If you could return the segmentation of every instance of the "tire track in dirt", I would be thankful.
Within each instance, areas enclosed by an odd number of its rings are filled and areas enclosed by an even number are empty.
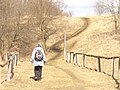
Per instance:
[[[81,90],[79,89],[84,90],[84,85],[85,81],[82,79],[81,79],[80,75],[79,77],[77,73],[77,75],[76,74],[74,71],[73,67],[69,64],[68,64],[61,60],[53,61],[53,60],[47,63],[50,63],[46,65],[54,67],[57,71],[61,71],[65,73],[65,76],[66,74],[68,79],[71,78],[72,82],[76,85],[74,87],[75,89],[76,90]],[[74,90],[74,89],[71,88],[70,90]],[[76,72],[78,73],[80,72]],[[68,78],[68,76],[69,76],[69,77]]]
[[[84,25],[79,29],[75,32],[67,37],[66,36],[67,40],[73,39],[71,38],[75,37],[81,33],[86,29],[87,29],[87,28],[89,25],[89,18],[82,18],[83,22],[84,20]],[[51,48],[54,50],[53,48],[57,45],[61,44],[61,42],[62,44],[64,39],[61,40],[52,45]]]
[[[71,71],[67,70],[67,68],[65,68],[65,69],[60,66],[55,66],[50,64],[46,65],[43,69],[43,79],[41,81],[37,82],[33,80],[33,66],[29,63],[31,62],[24,61],[26,62],[21,62],[17,68],[17,71],[14,72],[16,72],[14,78],[9,82],[5,82],[4,87],[3,86],[2,90],[39,90],[37,89],[42,90],[79,90],[81,87],[81,90],[84,90],[83,84],[79,84],[80,81],[78,79]],[[76,86],[77,82],[79,85]],[[67,64],[66,67],[68,67]]]
[[[67,41],[73,38],[74,37],[75,37],[81,33],[85,30],[86,30],[89,25],[89,18],[85,18],[85,17],[81,19],[84,21],[84,25],[79,29],[71,35],[70,34],[67,38],[66,36]],[[60,46],[62,44],[64,39],[62,39],[60,40],[54,44],[50,47],[51,50],[56,52],[57,54],[53,57],[48,60],[52,60],[56,59],[56,56],[57,58],[60,54],[61,52],[62,54],[62,49],[61,51]]]
[[[66,68],[68,66],[64,67],[52,65],[48,65],[51,66],[55,68],[56,68],[57,71],[59,71],[59,70],[65,73],[66,73],[67,76],[65,77],[69,79],[70,78],[71,78],[71,82],[72,81],[74,85],[69,89],[72,90],[84,90],[84,87],[83,82],[85,81],[78,79],[81,77],[78,78],[73,72]],[[64,90],[68,90],[68,88],[65,89],[65,87],[61,88]],[[69,77],[68,78],[68,76],[69,76]]]
[[[63,68],[59,66],[51,65],[49,63],[49,66],[52,66],[57,69],[61,70],[71,77],[73,81],[79,81],[79,80],[72,72],[67,69]]]

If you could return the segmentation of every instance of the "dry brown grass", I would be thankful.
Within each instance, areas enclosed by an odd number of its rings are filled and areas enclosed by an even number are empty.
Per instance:
[[[47,54],[48,65],[45,66],[43,70],[44,70],[44,76],[42,81],[38,82],[36,82],[32,79],[29,77],[33,77],[33,69],[32,65],[28,62],[30,57],[25,58],[21,58],[21,61],[18,67],[14,77],[11,81],[4,84],[2,88],[6,90],[38,90],[36,89],[45,90],[116,90],[116,83],[110,76],[106,75],[111,73],[111,62],[106,60],[102,60],[102,71],[103,69],[107,74],[100,73],[93,70],[85,69],[87,68],[78,67],[72,64],[68,64],[64,61],[62,60],[63,52],[61,51],[56,51],[58,50],[55,51]],[[119,38],[119,34],[115,35],[113,31],[113,25],[112,18],[110,17],[94,17],[88,18],[86,22],[84,18],[70,18],[64,17],[55,21],[56,24],[59,29],[57,32],[50,36],[49,41],[48,39],[47,45],[50,46],[63,39],[63,32],[66,31],[68,36],[72,36],[73,33],[79,30],[83,30],[79,35],[78,33],[75,37],[71,37],[67,42],[67,51],[70,51],[81,52],[95,55],[106,56],[113,56],[120,55],[119,45],[120,47]],[[93,58],[87,58],[87,67],[95,69],[96,67],[97,69],[97,61]],[[63,42],[59,44],[62,51],[63,49]],[[82,57],[80,55],[79,58],[79,64],[81,64]],[[116,70],[114,71],[117,72],[117,60],[115,66]],[[117,79],[117,74],[115,74],[115,75]]]

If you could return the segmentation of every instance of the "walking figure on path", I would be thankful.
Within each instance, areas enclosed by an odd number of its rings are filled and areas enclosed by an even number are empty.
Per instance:
[[[34,67],[34,77],[35,81],[40,80],[41,80],[42,72],[42,68],[44,65],[45,63],[46,65],[46,59],[44,51],[41,44],[37,44],[37,45],[33,50],[31,58],[31,62],[33,63]]]

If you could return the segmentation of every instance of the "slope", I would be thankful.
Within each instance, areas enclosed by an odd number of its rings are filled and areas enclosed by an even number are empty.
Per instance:
[[[90,71],[84,68],[79,68],[71,64],[66,64],[64,61],[58,60],[54,62],[52,62],[52,61],[45,66],[43,70],[43,77],[41,81],[34,81],[33,78],[33,67],[27,59],[26,60],[26,61],[19,64],[17,68],[17,71],[15,71],[15,75],[13,79],[9,82],[6,82],[1,89],[2,90],[97,90],[104,90],[102,89],[109,90],[115,90],[115,84],[113,84],[113,80],[109,77],[103,74],[97,73],[93,71]],[[88,74],[89,72],[89,76]],[[96,76],[97,74],[97,78]],[[59,64],[60,63],[62,64]]]
[[[111,56],[115,56],[120,55],[120,48],[119,50],[120,41],[119,39],[120,35],[118,34],[114,34],[114,25],[112,17],[105,16],[107,17],[93,17],[89,19],[89,23],[90,23],[89,27],[82,33],[78,36],[69,41],[68,40],[67,46],[68,44],[68,51],[71,46],[73,46],[68,42],[76,43],[72,49],[74,51],[78,52],[82,52],[96,55]],[[119,30],[118,31],[119,33]],[[75,42],[72,42],[73,41]]]
[[[36,89],[43,90],[49,90],[47,89],[54,90],[116,90],[116,84],[114,80],[110,77],[108,75],[84,68],[80,67],[78,67],[72,64],[67,64],[63,59],[62,61],[63,49],[63,32],[66,31],[67,33],[68,38],[69,36],[67,43],[67,51],[83,52],[86,53],[105,56],[118,55],[120,54],[119,45],[119,34],[114,36],[113,32],[113,28],[110,27],[113,25],[111,17],[95,17],[87,19],[87,26],[84,25],[86,25],[83,19],[79,18],[62,18],[62,20],[55,21],[57,22],[59,21],[58,25],[60,28],[65,26],[66,28],[61,29],[61,31],[57,31],[55,34],[51,35],[49,40],[46,45],[57,48],[59,49],[54,49],[54,51],[50,53],[51,52],[47,53],[47,57],[48,63],[44,68],[43,77],[42,81],[36,82],[33,79],[33,66],[30,64],[29,59],[31,57],[21,58],[20,63],[15,72],[15,76],[14,77],[10,82],[6,82],[2,87],[3,90],[38,90]],[[80,34],[77,30],[81,30]],[[93,65],[91,61],[90,64],[92,64]]]

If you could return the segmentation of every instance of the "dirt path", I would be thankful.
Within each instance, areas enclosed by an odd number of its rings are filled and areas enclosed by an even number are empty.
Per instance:
[[[33,67],[30,62],[29,63],[27,59],[25,62],[20,62],[20,63],[17,67],[17,68],[15,72],[14,78],[9,82],[5,82],[3,85],[3,86],[2,90],[39,90],[37,89],[42,90],[116,90],[115,88],[115,84],[114,80],[110,77],[101,73],[95,72],[96,71],[91,71],[87,69],[75,66],[75,65],[64,63],[66,62],[62,60],[54,61],[50,61],[43,69],[43,79],[40,81],[34,81],[33,78]]]
[[[60,69],[62,68],[51,66],[53,65],[49,65],[49,64],[44,67],[43,70],[44,76],[43,74],[43,79],[40,81],[34,81],[33,78],[33,67],[30,62],[26,61],[27,62],[23,62],[18,65],[17,68],[18,71],[15,71],[15,74],[13,79],[9,82],[5,82],[3,89],[4,90],[20,90],[18,89],[23,90],[38,90],[36,89],[43,90],[77,90],[78,87],[75,87],[75,81],[79,81],[77,80],[74,81],[73,78],[76,78],[73,76],[72,78],[72,75],[70,75],[64,71],[62,70]],[[83,90],[83,86],[84,85],[80,84],[79,88]],[[71,89],[72,88],[74,89]]]
[[[81,33],[85,30],[86,30],[89,25],[89,18],[82,18],[80,19],[84,21],[84,25],[81,27],[76,31],[72,34],[71,35],[67,35],[66,39],[67,37],[67,40],[73,39],[71,38],[75,37]],[[57,47],[58,49],[59,47],[58,46],[63,43],[64,39],[64,38],[60,40],[53,44],[50,48],[53,50]],[[73,31],[72,30],[72,32],[73,32]]]

